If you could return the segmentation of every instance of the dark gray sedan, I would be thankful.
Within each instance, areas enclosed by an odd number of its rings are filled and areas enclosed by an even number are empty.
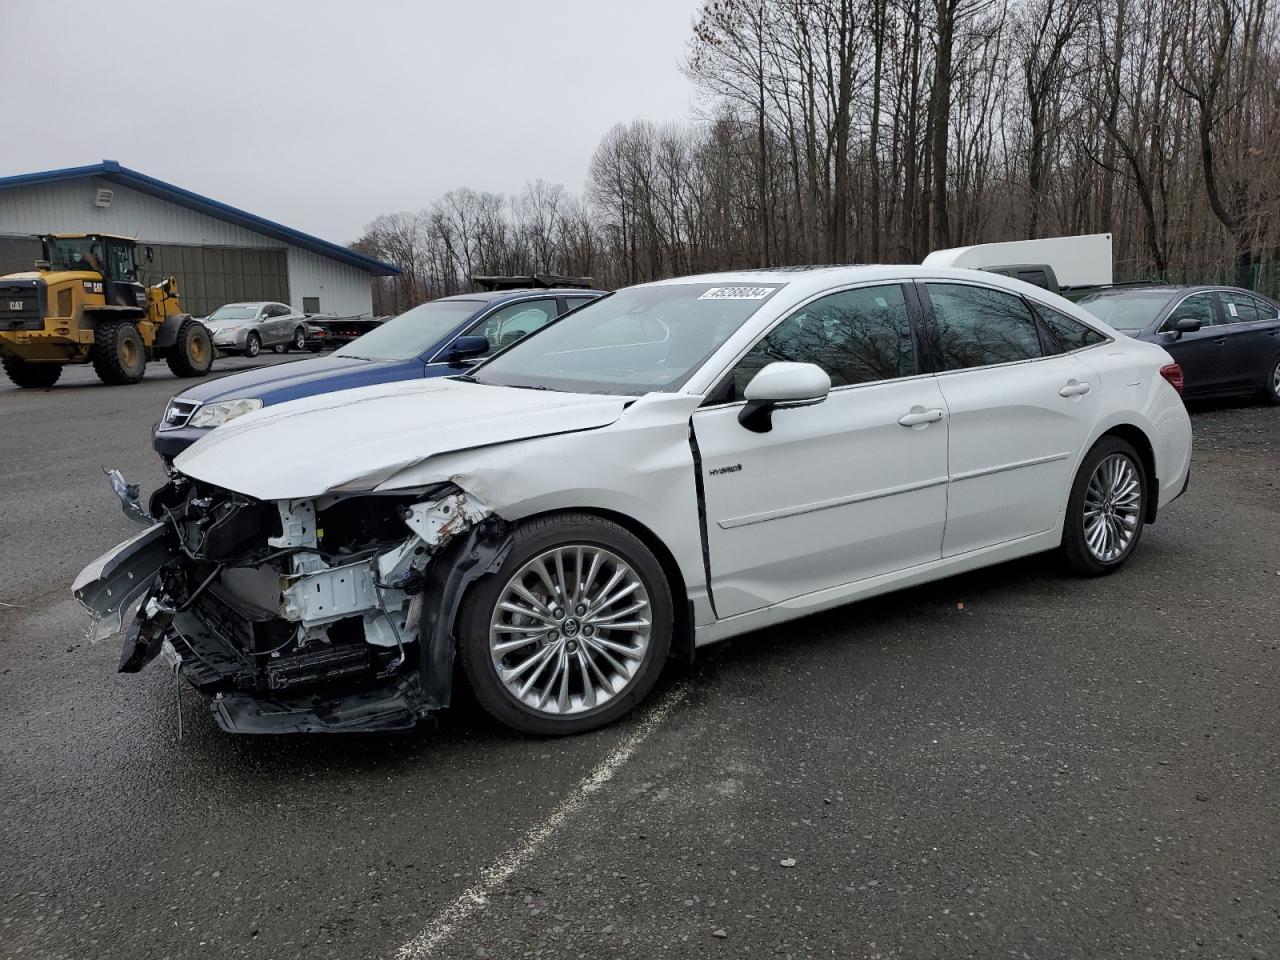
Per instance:
[[[1269,403],[1280,404],[1280,306],[1264,296],[1239,288],[1196,286],[1143,286],[1104,290],[1082,298],[1078,304],[1111,326],[1135,338],[1160,344],[1172,355],[1184,372],[1184,396],[1260,395]]]

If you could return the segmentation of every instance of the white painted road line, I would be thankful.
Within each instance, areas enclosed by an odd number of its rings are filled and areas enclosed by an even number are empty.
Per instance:
[[[538,854],[543,845],[586,801],[612,779],[639,747],[685,697],[684,684],[678,684],[671,689],[624,740],[578,783],[566,799],[544,820],[533,828],[512,848],[482,871],[482,879],[464,892],[432,920],[422,932],[402,946],[396,953],[396,960],[428,960],[435,955],[436,949],[449,939],[459,925],[488,903],[492,894]]]

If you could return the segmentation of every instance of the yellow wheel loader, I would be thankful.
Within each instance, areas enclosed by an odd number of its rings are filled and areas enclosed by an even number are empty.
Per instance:
[[[142,380],[148,360],[163,358],[178,377],[201,377],[209,371],[214,354],[211,336],[205,326],[182,311],[175,278],[169,277],[149,288],[139,282],[135,240],[103,234],[61,234],[42,237],[43,259],[35,262],[35,271],[0,276],[0,364],[10,379],[20,387],[52,387],[66,364],[92,363],[99,378],[106,384],[130,384]],[[149,262],[152,253],[148,246],[144,251]]]

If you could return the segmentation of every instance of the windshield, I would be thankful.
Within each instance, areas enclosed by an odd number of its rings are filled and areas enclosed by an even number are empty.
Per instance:
[[[49,238],[46,245],[46,258],[53,270],[82,270],[102,272],[103,257],[101,241],[96,238]]]
[[[472,378],[481,383],[632,396],[648,392],[676,390],[690,378],[700,365],[780,288],[780,284],[681,283],[628,288],[594,302],[533,334],[477,369]]]
[[[387,321],[335,352],[336,356],[375,360],[406,360],[421,356],[461,323],[477,312],[483,301],[436,300],[416,307]]]
[[[1170,291],[1141,291],[1107,292],[1091,294],[1081,299],[1077,304],[1100,320],[1121,331],[1134,332],[1144,329],[1156,318],[1174,296]]]
[[[229,304],[219,308],[206,319],[210,321],[235,320],[245,320],[254,318],[257,314],[258,308],[252,305]]]

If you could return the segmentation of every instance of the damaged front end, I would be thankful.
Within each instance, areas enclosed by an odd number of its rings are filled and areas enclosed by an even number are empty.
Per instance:
[[[137,490],[114,474],[111,480],[128,513],[154,524],[83,569],[72,590],[95,618],[95,640],[123,634],[120,672],[136,672],[160,654],[207,698],[219,726],[233,733],[400,730],[449,703],[454,651],[452,623],[469,582],[500,565],[509,545],[506,524],[470,494],[451,484],[395,494],[332,494],[310,500],[260,501],[176,474],[151,497],[149,514],[138,505]]]

